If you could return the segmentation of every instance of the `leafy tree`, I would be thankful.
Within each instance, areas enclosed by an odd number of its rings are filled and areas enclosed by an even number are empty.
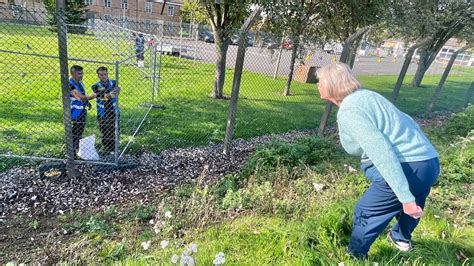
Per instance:
[[[236,33],[235,29],[238,29],[250,12],[250,6],[244,1],[205,0],[200,0],[200,4],[204,8],[206,16],[210,23],[212,28],[217,52],[216,66],[216,70],[213,89],[212,93],[212,97],[216,99],[223,99],[223,89],[225,78],[225,72],[227,52],[230,44],[232,35]]]
[[[66,24],[77,25],[83,25],[87,20],[86,16],[87,8],[86,10],[87,5],[85,4],[83,0],[66,0],[65,11],[64,9],[65,21]],[[44,1],[46,12],[47,10],[48,16],[47,21],[50,26],[50,30],[57,31],[57,27],[58,13],[56,9],[56,0],[46,0]],[[69,27],[68,30],[69,33],[74,33],[83,34],[88,29],[85,27]]]
[[[198,0],[184,0],[183,5],[181,9],[181,18],[183,22],[192,23],[205,24],[207,25],[209,21],[206,15],[204,7],[200,4]]]
[[[318,18],[318,13],[320,6],[320,1],[307,1],[301,0],[299,1],[264,1],[263,5],[267,18],[268,25],[267,28],[273,33],[278,35],[287,37],[293,44],[290,65],[290,70],[285,88],[283,94],[286,96],[290,95],[290,89],[294,71],[294,67],[298,51],[303,44],[303,36],[308,37],[312,34],[311,27],[314,26]]]
[[[412,81],[412,86],[419,87],[426,72],[435,59],[438,53],[445,44],[450,38],[454,37],[465,28],[470,28],[474,27],[474,8],[471,0],[448,1],[436,0],[429,1],[423,0],[413,0],[409,1],[393,1],[390,8],[391,14],[391,25],[395,25],[395,32],[409,42],[414,42],[430,37],[430,41],[418,49],[420,60],[415,75]]]

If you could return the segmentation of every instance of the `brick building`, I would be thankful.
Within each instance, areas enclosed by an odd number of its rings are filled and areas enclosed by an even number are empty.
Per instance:
[[[83,0],[87,6],[87,18],[99,18],[116,22],[120,21],[123,26],[130,27],[136,27],[131,24],[137,25],[139,24],[150,28],[154,25],[163,25],[165,27],[171,28],[180,22],[180,12],[182,5],[182,0],[167,0],[165,4],[163,0]],[[2,17],[8,17],[10,19],[20,18],[24,20],[42,20],[38,16],[44,16],[44,5],[43,0],[0,0],[0,5],[3,9],[2,13],[9,13],[7,14],[2,14]]]
[[[88,15],[90,17],[99,17],[106,20],[115,20],[119,19],[123,21],[130,21],[144,23],[157,23],[157,21],[170,22],[180,22],[180,11],[182,4],[182,0],[172,0],[174,1],[167,0],[165,6],[162,0],[84,0],[88,5],[87,9],[89,10]]]
[[[0,18],[5,21],[10,21],[28,23],[32,22],[36,24],[46,24],[45,17],[46,19],[46,12],[44,6],[43,0],[0,0]]]

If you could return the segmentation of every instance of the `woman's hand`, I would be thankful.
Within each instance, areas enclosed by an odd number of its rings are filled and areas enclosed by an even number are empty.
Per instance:
[[[415,219],[418,219],[422,217],[423,215],[423,211],[420,206],[417,205],[416,202],[412,202],[408,203],[403,203],[403,212],[408,215]]]

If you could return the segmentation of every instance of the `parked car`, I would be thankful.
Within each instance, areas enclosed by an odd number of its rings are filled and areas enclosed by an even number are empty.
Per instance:
[[[343,48],[342,44],[338,43],[334,43],[330,44],[331,43],[326,43],[324,46],[324,51],[329,54],[341,54],[343,49]]]
[[[247,46],[252,46],[254,45],[254,41],[255,37],[254,34],[250,33],[248,34],[247,35]],[[231,44],[234,45],[238,45],[239,39],[240,39],[238,34],[234,34],[231,38]]]
[[[291,50],[293,47],[293,42],[291,40],[285,39],[282,44],[282,48],[284,49]]]
[[[200,31],[199,34],[198,39],[204,41],[208,43],[214,43],[214,36],[212,32],[208,31]]]

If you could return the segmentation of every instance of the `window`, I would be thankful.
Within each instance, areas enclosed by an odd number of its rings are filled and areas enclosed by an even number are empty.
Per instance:
[[[173,23],[170,21],[165,21],[164,28],[164,29],[167,33],[168,35],[172,35],[173,33]]]
[[[150,13],[152,13],[152,2],[146,2],[145,5],[145,12]]]
[[[108,22],[111,22],[112,20],[112,16],[109,14],[104,14],[104,20]]]
[[[145,30],[150,30],[151,28],[151,20],[149,19],[145,19]]]
[[[19,5],[11,4],[10,7],[10,11],[13,16],[16,17],[20,16],[21,10],[21,6]]]
[[[92,0],[84,0],[84,4],[88,5],[92,5]]]
[[[106,8],[110,8],[111,6],[111,0],[104,0],[104,5]]]
[[[456,60],[469,61],[470,59],[470,55],[466,54],[458,54],[456,58]]]
[[[174,6],[168,6],[168,16],[174,16]]]
[[[122,9],[128,9],[128,0],[122,0]]]

